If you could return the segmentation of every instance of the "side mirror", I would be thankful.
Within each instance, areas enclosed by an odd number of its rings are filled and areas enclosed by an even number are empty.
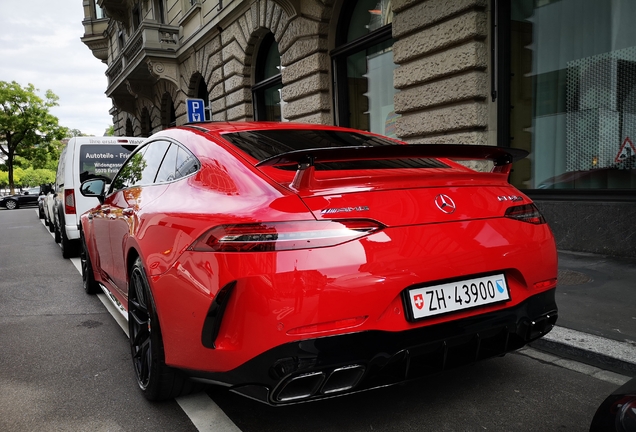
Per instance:
[[[80,192],[83,196],[90,197],[94,197],[98,198],[99,202],[103,204],[105,195],[106,181],[100,178],[95,178],[86,181],[81,184],[80,188]]]

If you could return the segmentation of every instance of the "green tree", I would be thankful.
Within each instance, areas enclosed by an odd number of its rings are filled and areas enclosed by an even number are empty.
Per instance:
[[[45,169],[35,169],[31,167],[25,169],[20,179],[20,183],[22,187],[34,187],[38,186],[42,184],[53,183],[55,180],[55,172],[51,170]]]
[[[47,90],[43,99],[35,93],[38,91],[31,83],[24,87],[14,81],[10,83],[0,80],[0,144],[0,150],[6,159],[5,163],[7,167],[9,188],[13,194],[15,188],[14,167],[16,156],[31,160],[41,158],[43,154],[50,153],[54,148],[54,142],[66,137],[67,129],[59,125],[57,117],[49,113],[49,109],[58,105],[58,98],[51,90]]]
[[[104,136],[114,136],[114,125],[108,126],[104,133]]]
[[[80,137],[84,136],[88,136],[80,131],[79,129],[68,129],[67,136],[67,138]]]

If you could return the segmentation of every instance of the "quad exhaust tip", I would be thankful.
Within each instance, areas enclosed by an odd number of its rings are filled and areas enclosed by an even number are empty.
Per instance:
[[[347,391],[355,387],[363,376],[365,370],[364,366],[358,365],[350,365],[334,369],[329,373],[324,371],[307,373],[291,377],[283,382],[274,399],[278,402],[289,402],[298,401],[318,395],[331,395]]]

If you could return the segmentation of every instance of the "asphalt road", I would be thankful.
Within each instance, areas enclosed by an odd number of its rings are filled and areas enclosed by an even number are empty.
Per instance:
[[[149,404],[136,389],[126,335],[98,298],[84,294],[76,266],[61,257],[61,251],[32,209],[0,210],[0,431],[222,431],[239,429],[244,432],[261,431],[524,431],[587,431],[596,408],[625,378],[573,362],[543,355],[531,349],[407,384],[324,401],[285,407],[272,408],[217,388],[197,396],[197,403],[209,401],[211,408],[219,406],[232,422],[205,417],[211,410],[207,404],[200,411],[188,409],[184,400]]]
[[[32,208],[14,210],[0,209],[0,431],[193,431],[197,430],[176,402],[153,404],[146,401],[136,388],[126,335],[96,296],[88,296],[83,291],[81,278],[71,262],[62,258],[60,250]]]

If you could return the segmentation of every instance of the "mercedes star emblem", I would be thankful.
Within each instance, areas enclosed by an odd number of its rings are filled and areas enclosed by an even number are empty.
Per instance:
[[[454,201],[447,195],[443,194],[440,194],[435,197],[435,203],[438,208],[443,212],[447,214],[450,214],[454,212],[456,208]]]

